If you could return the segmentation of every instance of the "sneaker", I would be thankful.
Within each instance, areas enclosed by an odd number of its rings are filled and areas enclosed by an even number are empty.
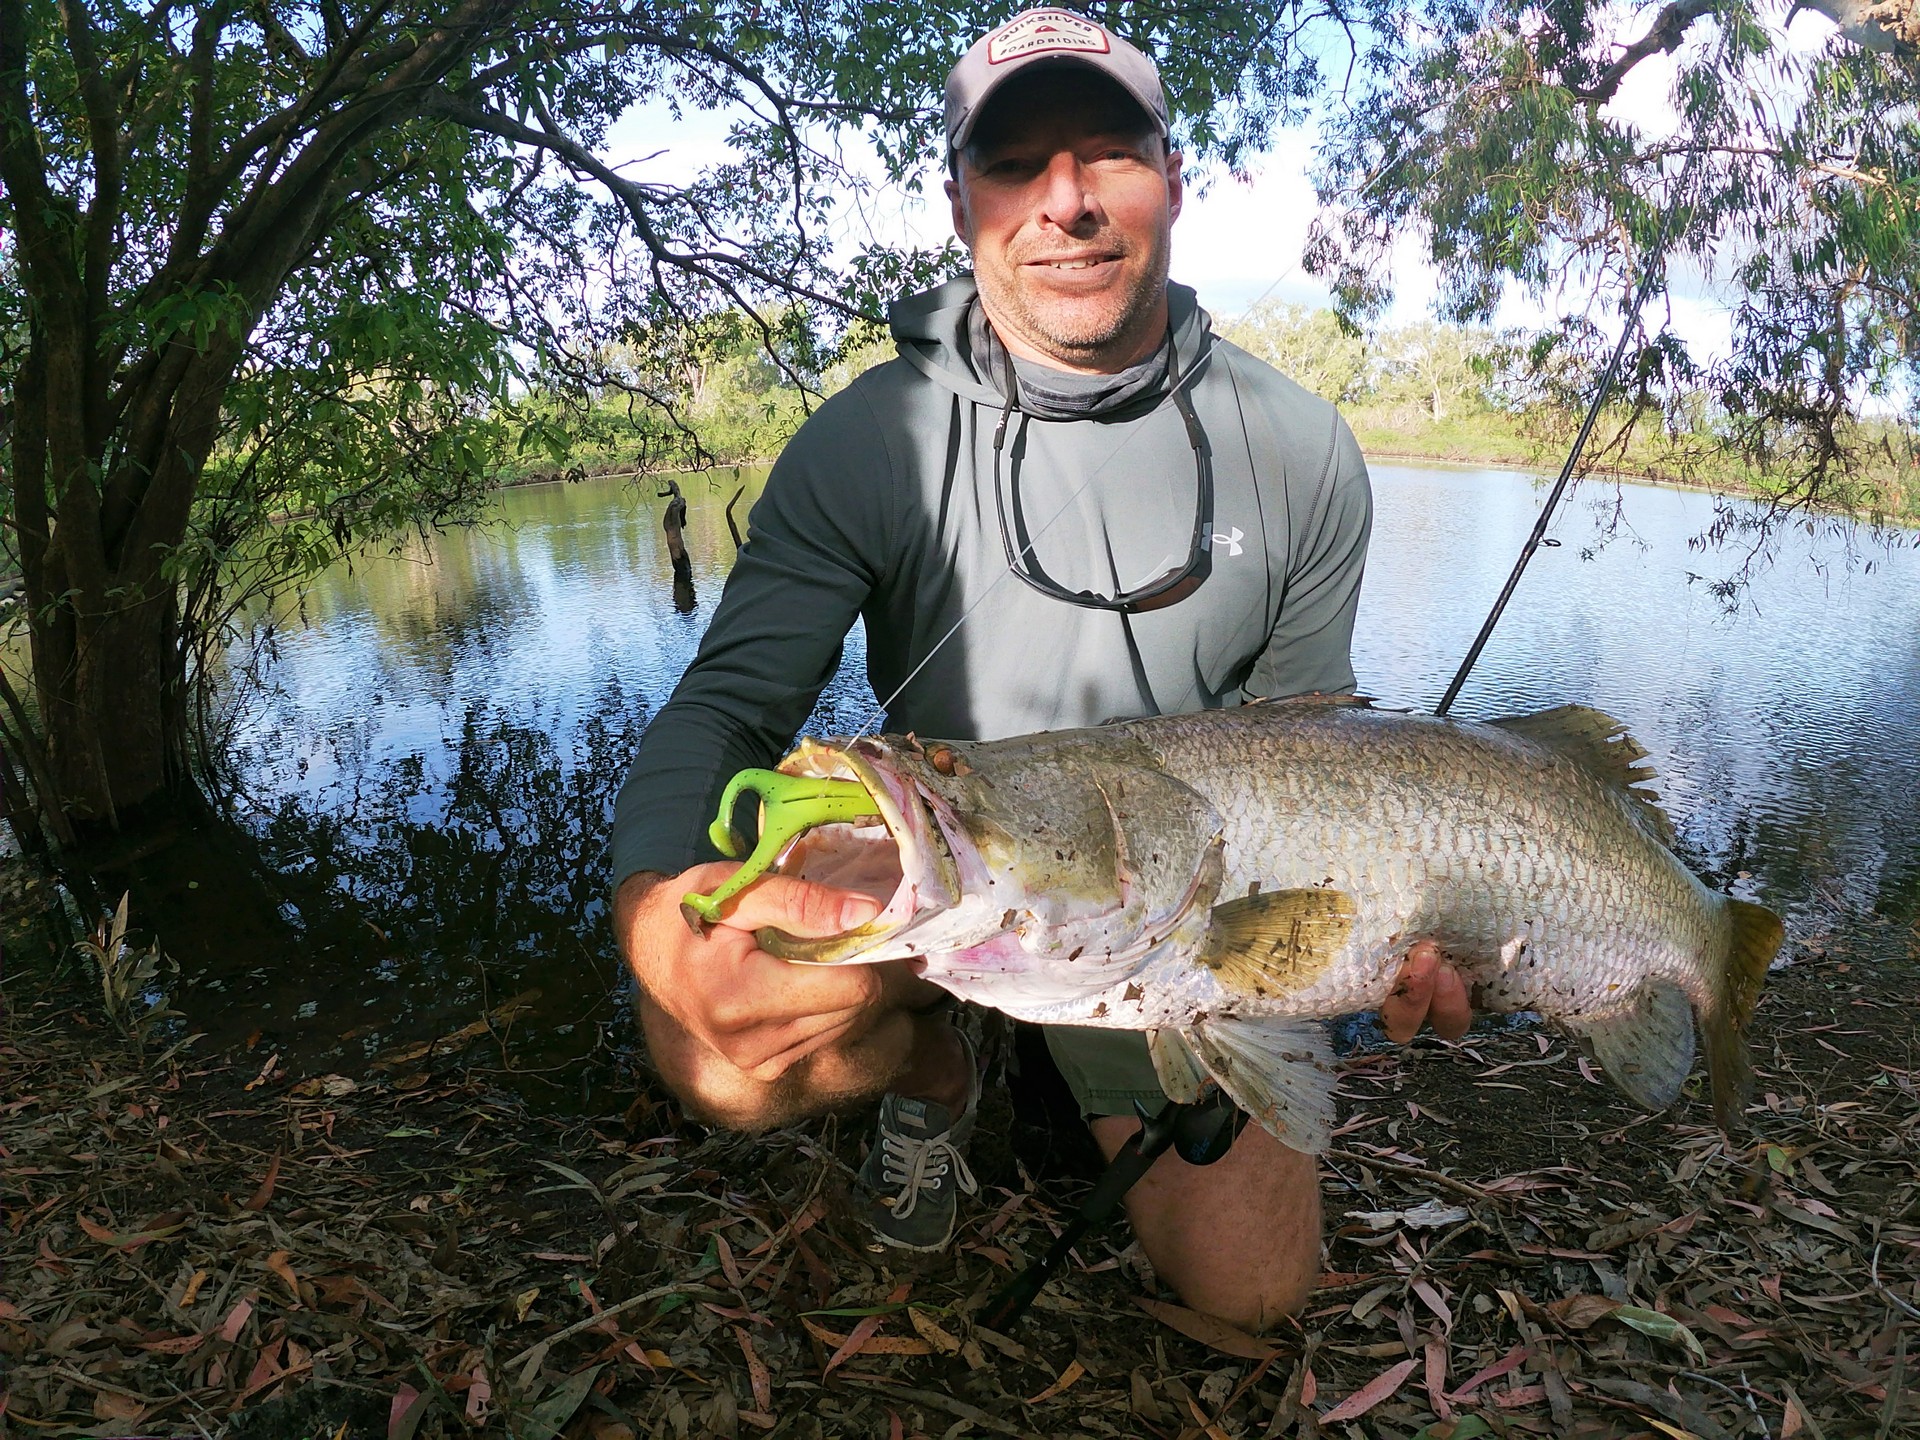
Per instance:
[[[870,1196],[865,1213],[879,1245],[930,1253],[946,1249],[957,1225],[960,1194],[976,1195],[979,1187],[961,1152],[974,1127],[981,1084],[968,1047],[970,1084],[967,1100],[957,1118],[943,1104],[889,1093],[882,1099],[877,1138],[859,1174],[860,1187]]]

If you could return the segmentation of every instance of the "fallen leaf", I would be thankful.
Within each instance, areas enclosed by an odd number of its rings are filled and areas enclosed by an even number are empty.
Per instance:
[[[1614,1313],[1620,1306],[1618,1302],[1603,1296],[1587,1294],[1579,1294],[1551,1302],[1545,1308],[1556,1321],[1568,1329],[1583,1330]]]
[[[520,1433],[528,1440],[549,1440],[563,1429],[573,1417],[605,1367],[597,1364],[566,1378],[552,1395],[536,1404]],[[390,1440],[404,1440],[404,1437],[390,1437]]]
[[[388,1440],[411,1440],[425,1412],[427,1397],[410,1385],[402,1382],[391,1400],[387,1433]]]
[[[1061,1394],[1086,1374],[1085,1366],[1077,1359],[1068,1364],[1054,1381],[1039,1393],[1029,1398],[1026,1403],[1037,1404],[1051,1399]]]
[[[1454,1322],[1452,1312],[1433,1285],[1423,1279],[1414,1279],[1411,1283],[1412,1290],[1431,1311],[1440,1319],[1444,1331],[1451,1332]]]
[[[297,1308],[301,1302],[301,1293],[299,1280],[291,1265],[289,1254],[286,1250],[274,1250],[263,1262],[287,1287],[292,1296]]]
[[[957,1354],[962,1346],[962,1342],[938,1324],[931,1315],[921,1309],[910,1307],[906,1313],[909,1320],[916,1332],[939,1352],[945,1354]]]
[[[1795,1396],[1789,1395],[1786,1401],[1779,1435],[1781,1440],[1791,1440],[1806,1428],[1806,1418]]]
[[[756,1409],[761,1412],[772,1412],[772,1388],[770,1371],[754,1346],[748,1331],[743,1326],[734,1326],[734,1331],[748,1367],[750,1386],[755,1402]]]
[[[1683,1346],[1704,1363],[1707,1358],[1704,1348],[1688,1327],[1673,1317],[1663,1313],[1638,1307],[1622,1305],[1613,1310],[1611,1317],[1655,1339]]]
[[[264,1179],[254,1194],[242,1207],[248,1211],[259,1212],[264,1210],[272,1197],[281,1165],[281,1154],[277,1150],[272,1158]]]
[[[232,1344],[238,1337],[252,1313],[254,1308],[251,1300],[242,1298],[232,1309],[221,1326],[218,1333],[221,1339]]]
[[[870,1325],[876,1329],[884,1317],[876,1316],[862,1321],[851,1334],[843,1335],[830,1330],[804,1315],[801,1319],[804,1327],[824,1344],[836,1347],[835,1354],[845,1349],[848,1360],[855,1355],[925,1355],[935,1353],[935,1346],[919,1337],[883,1336],[868,1331],[863,1337],[860,1332]],[[855,1337],[860,1337],[857,1349],[848,1349],[855,1344]]]
[[[1392,1396],[1413,1372],[1418,1362],[1408,1359],[1393,1366],[1320,1417],[1320,1422],[1323,1426],[1356,1418]]]
[[[1216,1317],[1169,1303],[1135,1295],[1134,1302],[1149,1315],[1182,1334],[1223,1354],[1256,1361],[1272,1358],[1279,1353],[1277,1348]]]
[[[472,1422],[484,1421],[489,1411],[492,1389],[484,1367],[476,1367],[472,1373],[464,1410],[465,1417]]]
[[[1446,1376],[1448,1355],[1446,1343],[1437,1335],[1429,1334],[1423,1346],[1424,1371],[1424,1385],[1430,1405],[1441,1421],[1452,1420],[1453,1412],[1446,1393]]]
[[[1465,1399],[1482,1385],[1505,1376],[1520,1368],[1526,1361],[1530,1352],[1528,1346],[1522,1345],[1513,1348],[1500,1360],[1486,1367],[1472,1375],[1450,1394],[1450,1398],[1457,1402]]]
[[[1546,1400],[1546,1391],[1544,1385],[1536,1384],[1531,1386],[1513,1387],[1504,1391],[1496,1392],[1492,1398],[1496,1406],[1503,1409],[1516,1409],[1542,1403]]]
[[[129,1396],[103,1391],[96,1391],[92,1403],[93,1414],[100,1420],[130,1424],[138,1421],[145,1415],[147,1408],[145,1404]]]

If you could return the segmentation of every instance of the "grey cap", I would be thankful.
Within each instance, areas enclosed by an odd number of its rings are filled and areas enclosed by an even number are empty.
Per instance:
[[[945,86],[945,125],[950,150],[961,150],[970,140],[976,120],[993,91],[1011,76],[1035,64],[1079,64],[1096,70],[1118,83],[1159,126],[1163,137],[1170,131],[1168,108],[1155,64],[1144,53],[1094,20],[1057,7],[1026,10],[978,40],[951,71]]]

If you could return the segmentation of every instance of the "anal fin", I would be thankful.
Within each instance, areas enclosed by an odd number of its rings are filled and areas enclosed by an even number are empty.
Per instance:
[[[1315,1020],[1212,1018],[1198,1022],[1184,1034],[1190,1048],[1225,1093],[1275,1138],[1295,1150],[1318,1154],[1329,1147],[1334,1119],[1333,1093],[1336,1081],[1331,1052],[1321,1023]]]
[[[1689,998],[1678,987],[1661,980],[1649,980],[1641,987],[1630,1007],[1609,1016],[1582,1018],[1573,1028],[1584,1039],[1609,1080],[1635,1103],[1651,1111],[1663,1110],[1677,1098],[1692,1067],[1695,1050],[1694,1014]]]

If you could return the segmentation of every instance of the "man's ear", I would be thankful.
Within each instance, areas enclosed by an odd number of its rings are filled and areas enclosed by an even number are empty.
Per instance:
[[[955,235],[965,244],[972,244],[969,237],[966,209],[963,195],[958,179],[951,177],[944,182],[945,192],[950,202],[952,223]]]
[[[1168,150],[1165,161],[1165,172],[1169,189],[1170,220],[1177,220],[1182,210],[1184,194],[1182,177],[1183,155],[1178,151]]]

